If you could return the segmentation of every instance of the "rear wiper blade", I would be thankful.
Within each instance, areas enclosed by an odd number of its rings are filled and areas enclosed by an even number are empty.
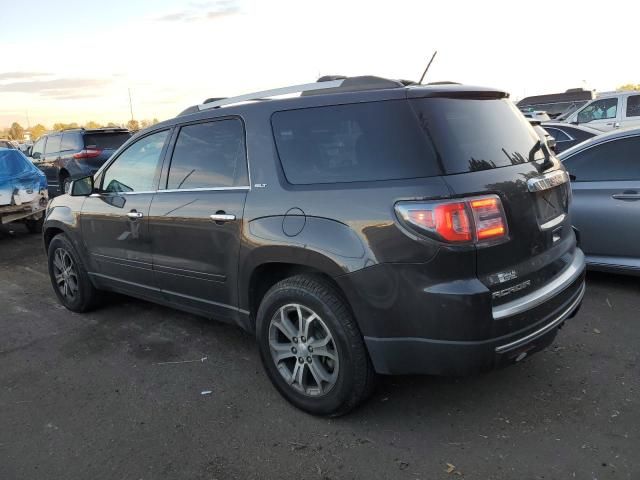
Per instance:
[[[544,154],[545,159],[541,167],[543,172],[544,171],[550,168],[554,165],[552,161],[548,145],[542,139],[538,139],[532,148],[529,153],[529,162],[533,163],[535,160],[535,155],[538,150],[542,150]]]

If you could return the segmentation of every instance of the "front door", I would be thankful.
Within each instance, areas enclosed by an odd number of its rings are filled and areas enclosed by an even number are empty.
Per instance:
[[[571,208],[572,222],[580,230],[581,245],[589,260],[597,263],[603,257],[609,263],[615,263],[617,259],[625,264],[634,261],[640,265],[640,164],[638,156],[640,149],[640,136],[630,136],[609,141],[579,152],[564,161],[572,179],[573,200]]]
[[[181,127],[176,139],[168,170],[163,179],[164,183],[153,200],[149,216],[155,277],[161,290],[174,302],[219,318],[235,319],[237,314],[237,274],[244,205],[249,187],[243,125],[240,119],[232,118],[186,125]]]
[[[158,292],[153,276],[148,216],[151,202],[157,188],[161,167],[161,162],[169,134],[169,129],[150,134],[133,143],[116,158],[100,176],[98,188],[99,193],[94,194],[87,198],[83,206],[80,219],[83,237],[95,271],[91,273],[101,282],[113,288],[125,288],[130,292],[143,296],[152,296]]]
[[[620,99],[616,97],[596,100],[584,107],[577,115],[577,120],[579,124],[586,124],[590,127],[603,131],[609,131],[620,127],[621,116]]]

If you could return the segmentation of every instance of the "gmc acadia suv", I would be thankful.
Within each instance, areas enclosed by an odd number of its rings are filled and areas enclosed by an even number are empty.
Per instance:
[[[372,390],[376,374],[467,374],[515,362],[550,344],[564,321],[576,314],[584,293],[584,260],[568,215],[570,192],[567,173],[503,91],[458,85],[414,85],[373,77],[351,77],[213,101],[196,106],[129,139],[95,175],[74,181],[70,192],[51,201],[43,229],[52,284],[61,303],[76,313],[92,308],[101,289],[115,291],[239,325],[256,336],[264,368],[276,388],[292,404],[314,414],[341,415],[363,401]],[[297,97],[264,100],[301,91]]]

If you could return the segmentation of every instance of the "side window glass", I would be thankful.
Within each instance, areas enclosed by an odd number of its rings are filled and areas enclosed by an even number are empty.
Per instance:
[[[640,161],[638,161],[638,151],[640,151],[640,137],[629,137],[608,142],[578,153],[564,161],[567,169],[577,182],[600,181],[615,181],[640,180]]]
[[[49,136],[46,145],[45,155],[52,155],[60,152],[61,140],[61,135],[57,135],[53,136]]]
[[[156,189],[155,180],[161,153],[170,131],[164,130],[147,136],[139,140],[130,146],[109,166],[104,175],[103,182],[103,191],[108,192],[118,193],[129,192],[141,192],[152,191]]]
[[[610,98],[608,99],[603,99],[595,101],[584,108],[578,115],[578,123],[586,123],[597,120],[616,118],[617,114],[617,110],[618,98]]]
[[[221,188],[228,187],[248,186],[248,179],[243,126],[241,121],[236,119],[216,121],[185,126],[181,128],[175,144],[168,176],[167,189]]]
[[[38,139],[34,145],[33,147],[31,156],[35,159],[39,159],[41,158],[44,151],[44,146],[46,138],[47,137],[43,137],[39,139]]]
[[[82,150],[81,139],[80,134],[76,133],[64,133],[62,136],[60,152],[78,151]]]
[[[640,117],[640,95],[632,95],[627,98],[626,115],[628,117]]]

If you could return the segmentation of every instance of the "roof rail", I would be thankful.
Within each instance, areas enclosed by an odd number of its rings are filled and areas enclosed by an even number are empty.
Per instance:
[[[313,90],[321,90],[340,87],[344,80],[334,80],[305,84],[297,85],[261,91],[223,99],[198,105],[197,107],[199,111],[238,103],[248,101],[264,99],[266,97],[271,97],[303,92]]]

